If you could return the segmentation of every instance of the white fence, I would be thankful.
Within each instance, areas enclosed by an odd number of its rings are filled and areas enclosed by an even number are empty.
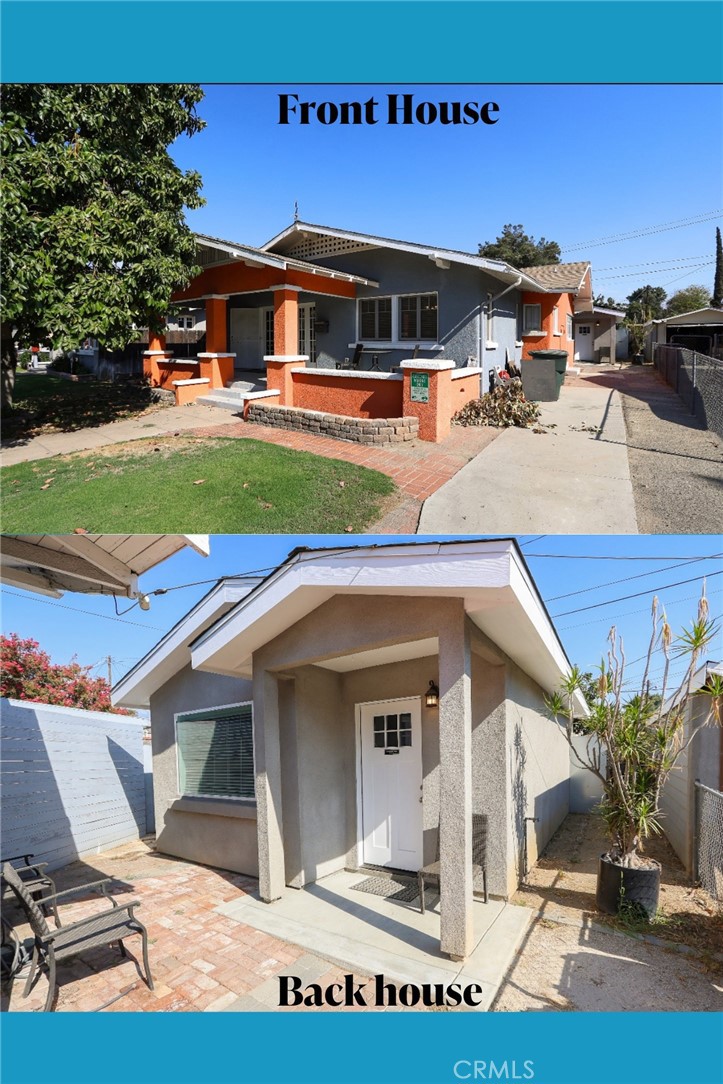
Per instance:
[[[80,857],[141,837],[147,831],[143,753],[143,722],[138,718],[4,699],[0,703],[1,766],[2,798],[1,853],[3,857],[31,853],[54,869]]]

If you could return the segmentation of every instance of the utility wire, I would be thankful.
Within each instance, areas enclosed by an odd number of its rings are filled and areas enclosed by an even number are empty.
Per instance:
[[[655,275],[667,274],[669,272],[680,269],[685,265],[679,264],[654,270],[631,272],[615,275],[600,275],[596,274],[596,282],[603,281],[616,281],[623,278],[630,277],[649,277]],[[679,278],[685,277],[685,274],[697,272],[705,267],[714,265],[716,261],[712,259],[695,267],[691,267],[685,268],[685,273],[679,276]]]
[[[547,603],[593,591],[617,584],[654,575],[671,570],[680,568],[686,565],[712,559],[723,557],[723,553],[715,554],[710,557],[695,557],[685,561],[626,577],[580,589],[556,596],[546,599]]]
[[[624,596],[557,614],[552,616],[554,619],[593,609],[604,607],[620,602],[635,598],[653,594],[659,591],[665,590],[688,583],[695,582],[723,575],[723,570],[718,571],[657,587],[641,592]]]
[[[605,245],[649,235],[678,229],[705,222],[720,217],[723,211],[719,210],[704,212],[693,218],[673,221],[639,229],[622,234],[603,237],[584,242],[579,242],[560,248],[564,252],[571,252],[576,250]]]
[[[22,599],[24,601],[31,601],[51,605],[78,613],[94,617],[126,624],[154,631],[165,632],[168,630],[159,627],[137,622],[125,620],[119,616],[102,614],[91,611],[87,611],[61,603],[56,600],[35,597],[31,595],[27,597],[14,592],[5,590],[5,594]]]
[[[610,622],[610,616],[600,616],[586,621],[567,626],[561,626],[556,630],[560,633],[586,627],[604,622]],[[696,601],[700,595],[693,595],[669,600],[665,604],[667,610],[683,602]],[[632,616],[642,613],[649,613],[650,606],[632,611],[624,611],[616,615],[617,618]],[[719,588],[714,588],[707,593],[709,598],[720,594],[723,589]]]

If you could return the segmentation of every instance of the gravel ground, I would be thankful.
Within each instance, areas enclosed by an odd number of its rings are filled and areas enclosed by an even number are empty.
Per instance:
[[[567,817],[511,902],[531,907],[537,914],[493,1005],[494,1011],[723,1011],[723,911],[702,889],[693,887],[664,836],[652,838],[645,852],[662,863],[662,872],[659,920],[644,928],[627,930],[617,918],[596,912],[595,891],[598,856],[607,848],[600,816],[571,814]],[[671,944],[651,944],[636,938],[635,933],[662,940]]]
[[[720,495],[723,482],[723,441],[714,433],[704,428],[689,412],[672,388],[668,386],[651,366],[626,366],[586,377],[586,381],[617,389],[621,393],[627,433],[628,456],[633,486],[639,533],[717,533],[720,529]]]

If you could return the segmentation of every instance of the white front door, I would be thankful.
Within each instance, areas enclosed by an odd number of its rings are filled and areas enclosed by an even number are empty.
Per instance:
[[[360,862],[404,870],[417,870],[422,866],[423,832],[421,726],[421,703],[419,698],[363,704],[359,706],[359,718],[361,761],[360,803],[361,825],[361,849]]]
[[[592,328],[591,324],[584,324],[582,325],[576,325],[574,333],[575,337],[574,344],[575,348],[574,353],[575,360],[584,361],[594,361],[594,354]]]
[[[314,303],[304,303],[298,305],[299,337],[299,354],[309,356],[310,364],[314,366],[316,359],[316,339],[314,326],[316,307]]]

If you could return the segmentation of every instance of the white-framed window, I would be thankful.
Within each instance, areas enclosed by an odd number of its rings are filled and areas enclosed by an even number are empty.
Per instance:
[[[436,342],[438,337],[438,295],[434,293],[408,295],[397,295],[360,299],[358,303],[358,339],[362,341],[393,343],[420,342]]]
[[[191,314],[186,314],[177,316],[177,324],[179,329],[186,330],[192,330],[195,326],[195,316]]]
[[[265,356],[274,356],[274,307],[263,309],[264,352]]]
[[[537,332],[542,330],[541,304],[523,304],[523,334],[531,332]]]
[[[359,331],[361,340],[371,340],[390,341],[392,337],[392,297],[376,298],[360,299],[359,304]]]
[[[553,306],[553,335],[560,335],[559,318],[559,310],[558,306]]]
[[[572,341],[574,337],[573,322],[572,314],[567,314],[566,319],[566,335],[568,340]]]
[[[179,793],[183,796],[243,799],[253,799],[255,795],[253,749],[253,714],[250,702],[176,714],[176,733]]]
[[[438,332],[438,310],[437,293],[428,294],[403,296],[399,298],[399,340],[409,340],[436,341]]]

